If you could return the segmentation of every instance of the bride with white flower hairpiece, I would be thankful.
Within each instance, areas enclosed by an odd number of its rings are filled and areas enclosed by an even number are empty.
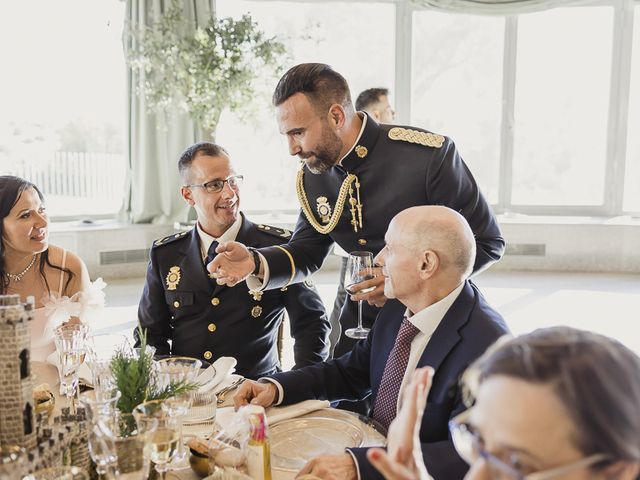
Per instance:
[[[66,321],[78,322],[93,310],[104,306],[104,283],[101,278],[92,284],[85,264],[78,256],[62,248],[48,244],[49,222],[42,193],[33,183],[15,176],[0,176],[0,294],[19,294],[23,302],[29,295],[35,298],[34,317],[30,324],[32,341],[31,360],[45,361],[47,355],[54,351],[53,328]]]

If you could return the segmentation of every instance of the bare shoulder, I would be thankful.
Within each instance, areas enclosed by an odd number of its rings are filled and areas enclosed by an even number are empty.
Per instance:
[[[76,275],[80,275],[84,271],[86,271],[86,266],[83,260],[79,256],[72,252],[67,250],[66,252],[65,267],[72,271]],[[64,249],[54,245],[49,245],[49,261],[54,265],[60,267],[62,266],[63,262]]]

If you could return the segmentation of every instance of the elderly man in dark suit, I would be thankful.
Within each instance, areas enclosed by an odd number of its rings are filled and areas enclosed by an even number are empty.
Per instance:
[[[245,382],[234,398],[237,406],[250,402],[265,405],[294,403],[307,399],[361,399],[371,395],[373,407],[372,417],[387,427],[396,415],[403,386],[407,384],[415,367],[430,366],[436,371],[421,425],[420,436],[424,458],[430,473],[438,480],[455,480],[463,477],[468,467],[457,454],[448,435],[448,421],[465,408],[457,382],[462,372],[498,338],[508,332],[502,317],[488,305],[479,290],[467,279],[472,270],[475,254],[474,236],[463,216],[446,207],[436,206],[411,207],[396,215],[390,224],[385,237],[385,246],[375,259],[383,266],[385,296],[390,299],[381,310],[368,338],[358,342],[352,351],[339,358],[292,372],[282,373],[254,382]],[[366,458],[366,449],[355,448],[344,454],[317,457],[309,462],[302,471],[323,478],[330,476],[347,479],[364,478],[381,478]]]
[[[237,358],[237,372],[251,379],[274,373],[280,368],[277,352],[277,334],[286,309],[289,315],[292,335],[294,339],[295,369],[327,359],[329,325],[322,302],[315,288],[308,282],[265,292],[250,291],[245,284],[233,287],[221,286],[207,276],[206,266],[214,257],[218,242],[237,240],[254,247],[277,245],[291,235],[289,231],[266,225],[255,225],[239,212],[241,177],[234,172],[227,152],[219,145],[203,142],[189,147],[181,156],[178,166],[184,184],[181,193],[186,202],[195,208],[198,223],[193,229],[156,241],[151,249],[146,281],[138,313],[141,326],[147,329],[148,343],[156,347],[157,353],[189,356],[212,362],[223,355]]]

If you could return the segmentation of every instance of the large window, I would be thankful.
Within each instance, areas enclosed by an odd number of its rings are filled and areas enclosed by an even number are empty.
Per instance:
[[[413,23],[413,40],[411,124],[452,138],[490,202],[497,203],[499,182],[500,141],[504,21],[503,17],[486,17],[444,14],[427,11],[415,12]]]
[[[540,13],[523,15],[518,18],[515,94],[512,201],[514,205],[601,205],[604,201],[604,183],[606,160],[608,113],[610,92],[613,16],[613,7],[589,7],[555,9]]]
[[[380,86],[387,87],[393,92],[395,63],[394,20],[395,7],[391,4],[375,3],[324,3],[217,0],[217,15],[237,17],[248,11],[260,27],[271,35],[278,35],[289,47],[291,66],[304,62],[322,62],[330,64],[347,79],[354,97],[363,89]],[[285,138],[279,134],[268,94],[261,102],[256,121],[247,124],[232,114],[224,113],[215,138],[229,150],[237,167],[245,176],[242,200],[244,210],[294,210],[298,208],[295,192],[295,172],[298,167],[298,159],[289,155]],[[276,81],[266,89],[271,94]]]
[[[126,96],[125,91],[125,69],[121,39],[125,4],[119,0],[103,0],[96,2],[81,0],[21,0],[0,5],[0,43],[2,50],[2,78],[0,93],[0,172],[23,176],[36,183],[45,192],[50,216],[78,216],[116,213],[121,206],[125,172],[123,152]]]
[[[629,119],[627,129],[627,137],[628,139],[627,148],[624,203],[623,208],[627,211],[640,212],[640,99],[640,6],[635,6],[632,52],[632,58],[631,87],[629,107]]]

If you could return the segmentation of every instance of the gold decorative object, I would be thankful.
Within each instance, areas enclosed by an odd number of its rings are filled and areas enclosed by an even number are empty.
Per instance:
[[[170,267],[169,271],[166,277],[167,289],[170,290],[175,290],[181,278],[180,267],[176,266],[172,266],[174,267]]]
[[[262,291],[254,290],[249,290],[249,294],[252,296],[255,301],[260,301],[262,297],[263,293]]]
[[[355,152],[359,158],[363,158],[367,156],[368,152],[368,149],[365,147],[361,145],[357,145],[355,148]]]
[[[258,305],[259,306],[254,306],[251,311],[251,313],[252,317],[257,318],[262,314],[262,307]]]
[[[317,204],[316,209],[320,217],[322,222],[326,224],[329,223],[331,214],[331,207],[326,196],[321,196],[316,199]]]
[[[435,148],[441,148],[444,142],[445,137],[441,135],[425,132],[399,127],[395,127],[389,130],[388,137],[393,140],[399,140]]]
[[[328,224],[323,226],[315,218],[308,201],[304,187],[304,169],[302,168],[298,171],[296,183],[296,190],[303,213],[309,222],[315,230],[322,234],[327,234],[333,231],[339,221],[342,214],[348,193],[352,183],[356,181],[356,176],[352,174],[347,175],[340,188],[334,209]]]

